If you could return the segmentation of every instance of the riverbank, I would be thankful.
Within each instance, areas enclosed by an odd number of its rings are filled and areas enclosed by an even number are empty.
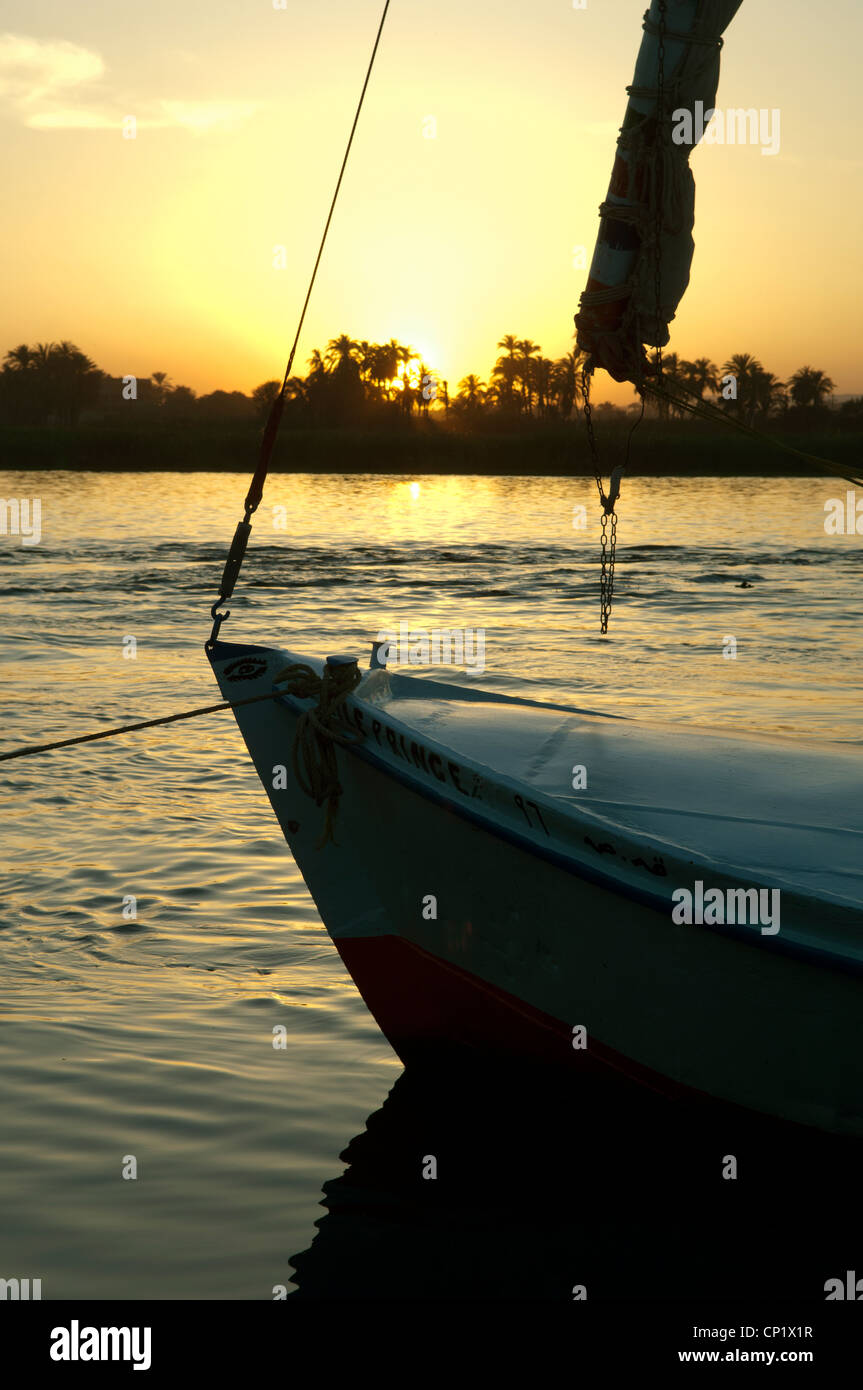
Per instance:
[[[366,430],[355,428],[285,429],[278,437],[272,464],[273,472],[402,474],[407,473],[536,476],[590,475],[593,469],[582,422],[514,428],[506,433],[459,432],[432,424],[399,430]],[[163,425],[149,422],[143,426],[86,425],[75,428],[0,426],[0,468],[105,471],[249,471],[256,463],[260,429],[247,424]],[[860,469],[863,435],[834,429],[809,433],[782,433],[776,428],[756,439],[729,429],[718,433],[698,422],[648,420],[633,435],[629,472],[641,476],[814,476],[823,472],[817,466],[769,443],[771,438],[829,461],[846,471]],[[597,434],[604,473],[623,459],[629,427],[598,422]]]

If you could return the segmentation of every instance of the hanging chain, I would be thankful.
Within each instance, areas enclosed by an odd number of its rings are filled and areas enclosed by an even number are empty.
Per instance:
[[[617,516],[614,507],[619,487],[619,476],[620,470],[616,470],[617,479],[613,473],[610,483],[610,496],[606,495],[603,485],[599,457],[593,424],[590,397],[590,379],[591,369],[584,367],[582,375],[583,408],[594,475],[602,508],[601,523],[600,621],[600,632],[606,634],[612,605],[616,546]]]
[[[601,588],[601,632],[606,634],[613,598],[613,594],[617,531],[617,515],[615,510],[608,511],[603,510],[601,521],[601,555],[602,559]],[[610,542],[608,534],[610,522]]]

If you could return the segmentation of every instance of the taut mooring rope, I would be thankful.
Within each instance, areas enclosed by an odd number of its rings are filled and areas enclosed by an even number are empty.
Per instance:
[[[79,744],[101,740],[136,731],[167,724],[229,709],[233,709],[278,697],[281,692],[273,691],[265,694],[246,698],[235,702],[224,702],[153,719],[38,745],[30,745],[22,748],[0,753],[0,761],[7,761]]]
[[[284,668],[273,678],[280,688],[236,701],[219,703],[127,725],[0,753],[0,761],[8,761],[176,722],[274,699],[287,693],[299,699],[318,698],[318,705],[300,713],[293,748],[293,766],[298,785],[320,806],[326,802],[325,824],[318,848],[334,838],[335,819],[342,790],[335,755],[335,743],[345,745],[362,740],[363,734],[346,726],[338,728],[346,700],[363,678],[355,663],[344,666],[325,665],[322,678],[308,665],[297,663]]]
[[[298,699],[318,698],[317,706],[300,712],[293,748],[293,766],[298,785],[320,806],[326,802],[325,824],[318,848],[334,838],[335,819],[342,790],[335,755],[335,743],[345,745],[362,741],[363,733],[348,726],[338,727],[347,698],[361,681],[362,675],[355,662],[343,666],[326,664],[321,678],[308,664],[296,663],[283,668],[273,679],[282,687],[237,701],[223,702],[127,725],[0,753],[0,761],[8,761],[176,722],[278,698],[287,693]]]

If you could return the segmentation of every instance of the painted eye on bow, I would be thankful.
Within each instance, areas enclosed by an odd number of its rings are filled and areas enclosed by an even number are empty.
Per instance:
[[[225,677],[232,682],[256,678],[267,669],[267,660],[260,658],[243,657],[225,668]]]

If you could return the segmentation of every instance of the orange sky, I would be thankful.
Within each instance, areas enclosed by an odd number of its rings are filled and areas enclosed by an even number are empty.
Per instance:
[[[378,0],[288,0],[280,10],[269,0],[153,0],[138,8],[101,0],[6,1],[0,49],[0,116],[7,206],[0,233],[8,284],[0,317],[0,345],[71,338],[111,374],[163,371],[198,390],[252,387],[282,373],[381,8]],[[562,0],[438,0],[434,6],[394,0],[299,354],[302,371],[310,350],[343,331],[368,340],[396,338],[415,346],[453,387],[470,370],[487,377],[503,333],[532,337],[549,357],[566,351],[585,271],[572,268],[574,246],[592,247],[640,36],[645,0],[588,0],[583,11]],[[781,110],[781,153],[767,158],[757,146],[702,146],[693,157],[697,188],[694,277],[672,330],[671,348],[685,357],[751,351],[782,378],[807,362],[831,374],[840,393],[863,391],[856,306],[863,301],[857,71],[863,28],[858,0],[836,0],[829,13],[805,0],[745,0],[726,36],[718,104]],[[594,398],[627,399],[630,393],[599,373]],[[122,139],[120,123],[130,114],[139,122],[135,140]],[[273,269],[273,247],[286,247],[287,269]]]

